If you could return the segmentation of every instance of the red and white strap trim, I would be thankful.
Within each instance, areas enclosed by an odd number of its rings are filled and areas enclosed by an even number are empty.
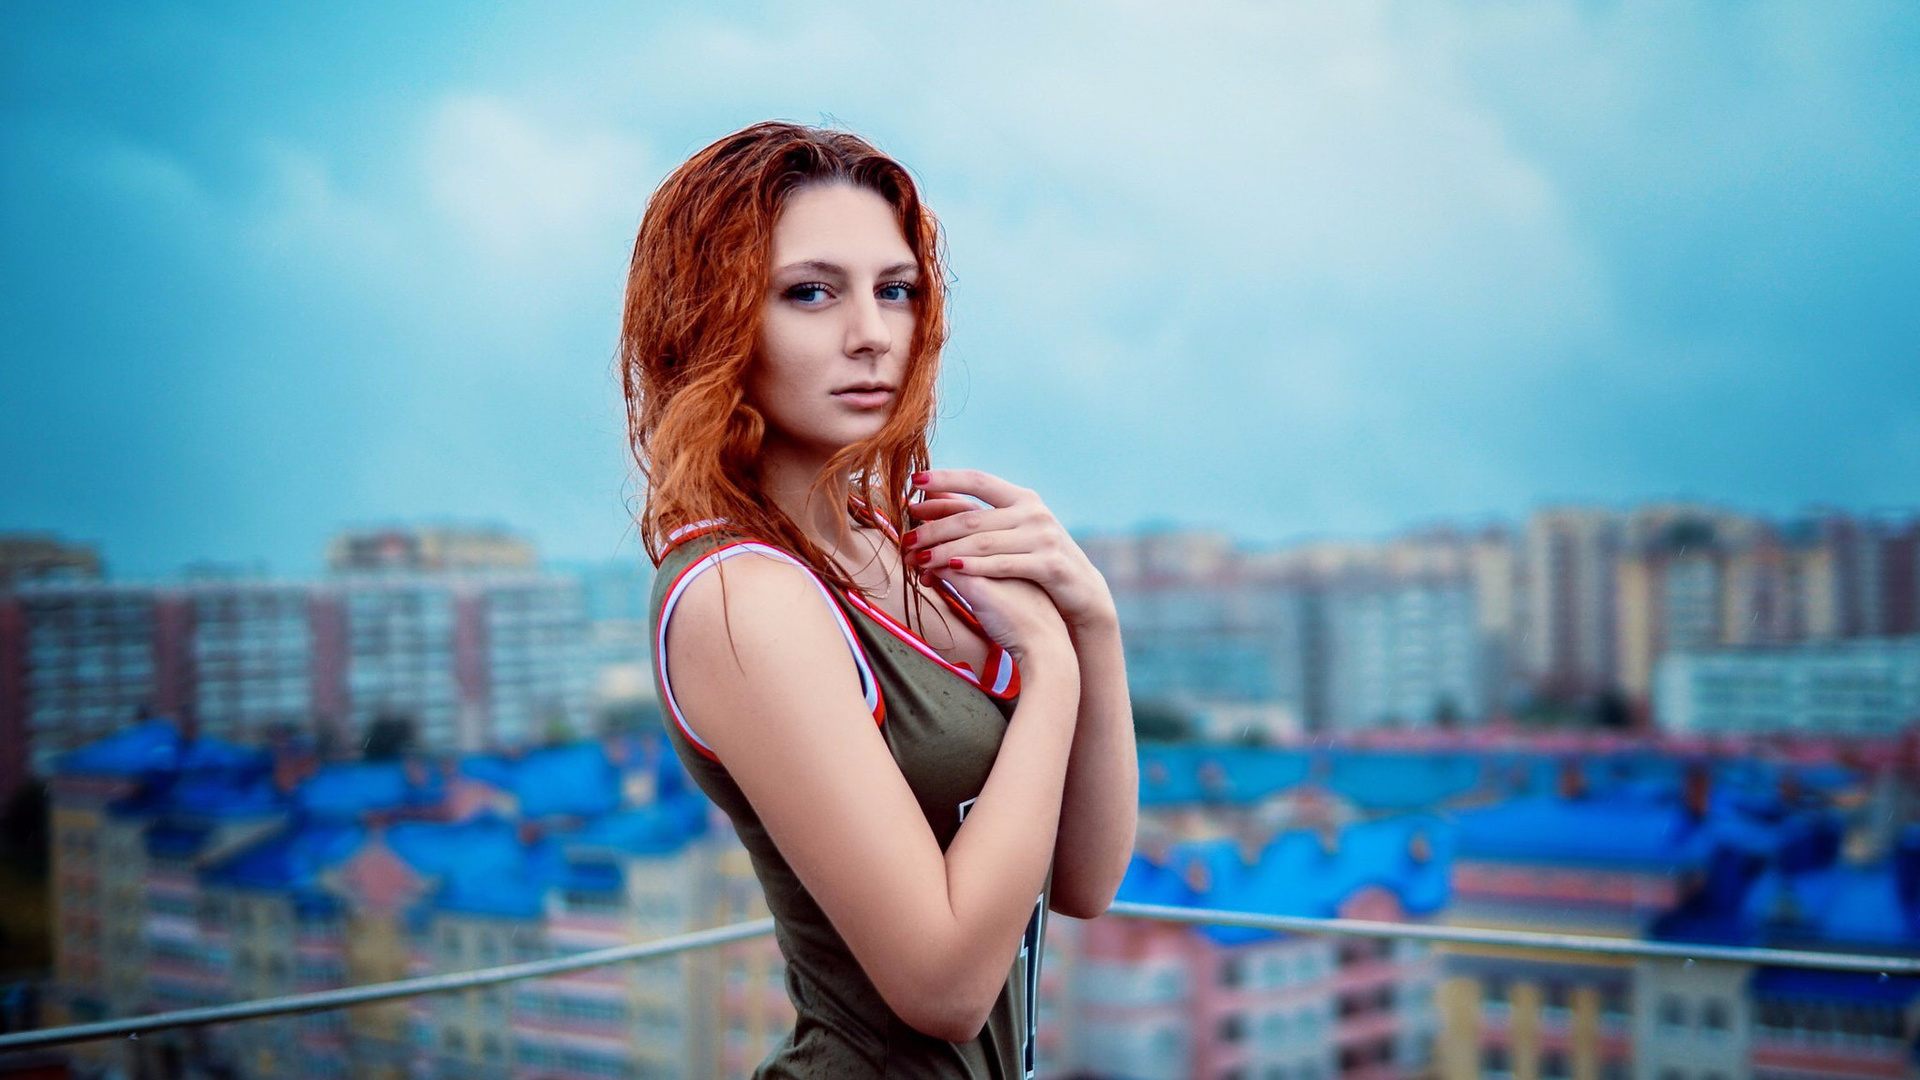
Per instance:
[[[849,621],[832,593],[813,571],[798,559],[779,549],[757,541],[738,541],[715,549],[692,563],[674,580],[663,601],[655,645],[656,668],[662,695],[672,719],[687,739],[705,756],[718,760],[709,746],[693,730],[680,709],[672,692],[668,675],[666,642],[670,618],[679,599],[700,573],[732,557],[750,553],[766,556],[798,567],[807,573],[823,596],[853,656],[865,703],[878,725],[884,721],[884,705],[878,684],[865,653]],[[717,527],[718,523],[698,523],[708,528]]]
[[[694,537],[717,529],[726,524],[726,520],[716,518],[693,522],[673,529],[667,535],[667,543],[663,553]]]
[[[907,627],[856,593],[849,593],[849,600],[919,652],[997,697],[1008,698],[1018,694],[1018,671],[1011,655],[991,639],[974,614],[971,605],[948,580],[940,579],[937,584],[942,596],[968,626],[987,642],[988,648],[985,665],[989,670],[983,679],[966,667],[948,662]],[[894,526],[855,495],[850,501],[854,510],[882,529],[897,543],[900,537]]]
[[[990,669],[984,678],[965,666],[949,662],[916,634],[884,610],[872,604],[857,592],[848,592],[847,598],[849,602],[921,654],[956,675],[998,697],[1005,698],[1017,693],[1018,672],[1010,654],[991,641],[985,665]]]

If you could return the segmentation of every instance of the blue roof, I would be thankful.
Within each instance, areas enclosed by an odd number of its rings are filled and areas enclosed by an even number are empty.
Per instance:
[[[1719,840],[1698,888],[1655,922],[1650,933],[1662,939],[1721,943],[1913,951],[1920,948],[1920,925],[1909,901],[1903,901],[1898,866],[1920,855],[1920,850],[1897,852],[1894,858],[1866,866],[1841,862],[1841,823],[1828,812],[1801,811],[1771,826],[1757,828],[1752,820],[1715,823]]]
[[[1713,832],[1678,806],[1644,800],[1600,797],[1568,799],[1553,795],[1526,795],[1488,806],[1457,810],[1449,816],[1459,827],[1459,854],[1463,857],[1518,861],[1598,864],[1628,868],[1673,869],[1702,864],[1713,848]]]
[[[356,824],[308,820],[288,826],[208,867],[202,874],[207,883],[263,891],[290,891],[298,895],[318,893],[321,874],[351,857],[365,841],[368,830]]]
[[[1700,762],[1648,751],[1576,756],[1520,750],[1417,752],[1352,749],[1272,749],[1187,743],[1143,745],[1140,749],[1142,806],[1254,801],[1311,779],[1363,809],[1392,812],[1438,807],[1483,789],[1509,794],[1556,794],[1566,771],[1578,772],[1588,796],[1639,802],[1674,802],[1690,769],[1709,769],[1714,803],[1758,814],[1787,812],[1778,788],[1789,774],[1806,793],[1829,791],[1857,782],[1856,774],[1836,766],[1788,766],[1742,759]]]
[[[168,799],[170,809],[181,814],[216,819],[250,818],[281,813],[288,808],[288,800],[276,787],[270,774],[259,772],[250,774],[222,773],[185,773],[172,787]]]
[[[244,746],[209,737],[201,737],[183,744],[175,767],[184,772],[208,770],[263,770],[271,766],[271,754],[263,748]]]
[[[407,763],[399,761],[328,763],[301,785],[295,795],[295,803],[304,813],[317,818],[354,820],[369,812],[435,805],[442,800],[443,786],[437,771],[427,769],[422,783],[416,786],[408,775]]]
[[[157,719],[131,726],[57,758],[54,770],[56,774],[96,775],[135,777],[149,772],[169,770],[176,767],[182,740],[172,721]]]
[[[163,718],[136,723],[59,757],[54,764],[55,775],[113,776],[138,779],[155,773],[256,768],[264,766],[270,758],[267,752],[208,737],[187,741],[172,721]]]
[[[1196,744],[1148,744],[1141,747],[1141,804],[1146,806],[1198,802],[1247,802],[1290,787],[1307,778],[1312,761],[1309,755],[1299,751]]]
[[[570,845],[607,847],[632,855],[663,855],[679,852],[690,841],[704,835],[707,831],[708,807],[704,800],[681,796],[661,803],[618,811],[589,821],[567,836]]]
[[[1772,869],[1753,884],[1739,910],[1740,923],[1748,937],[1779,945],[1827,945],[1896,950],[1920,950],[1920,922],[1901,902],[1892,866],[1883,863],[1869,866],[1836,865],[1799,874]]]
[[[1341,831],[1336,849],[1327,852],[1315,834],[1297,831],[1277,835],[1248,862],[1239,843],[1225,839],[1176,844],[1163,864],[1135,854],[1117,897],[1130,902],[1295,916],[1332,917],[1359,891],[1377,886],[1393,894],[1410,916],[1427,915],[1443,907],[1448,897],[1452,846],[1451,830],[1443,821],[1418,814],[1351,825]],[[1207,925],[1198,931],[1225,945],[1273,938],[1272,931]],[[1415,836],[1423,838],[1428,850],[1424,860],[1414,856]],[[1189,879],[1196,876],[1205,884],[1197,892]]]
[[[519,826],[496,815],[484,814],[470,821],[456,824],[413,822],[394,824],[385,835],[391,849],[419,871],[440,881],[431,903],[440,910],[515,918],[533,918],[543,912],[545,896],[549,888],[564,887],[569,875],[560,842],[549,835],[524,841]]]
[[[1752,997],[1761,998],[1795,998],[1824,1003],[1844,1000],[1882,1006],[1905,1007],[1920,996],[1920,978],[1867,973],[1779,967],[1762,967],[1754,971],[1751,982]]]
[[[1450,754],[1339,754],[1331,755],[1326,787],[1369,809],[1392,810],[1413,810],[1431,807],[1468,792],[1481,785],[1483,765],[1472,757]]]
[[[468,758],[460,764],[462,773],[513,793],[518,798],[521,815],[530,819],[554,816],[590,817],[610,812],[621,804],[623,788],[621,774],[609,760],[603,747],[596,742],[580,742],[535,750],[516,757],[485,755]]]

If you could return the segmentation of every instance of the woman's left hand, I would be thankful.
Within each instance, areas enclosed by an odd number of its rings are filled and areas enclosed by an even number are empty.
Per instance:
[[[929,583],[935,574],[971,574],[988,577],[1029,579],[1044,589],[1071,630],[1116,623],[1115,603],[1105,580],[1035,492],[978,470],[935,469],[915,475],[915,487],[926,493],[923,501],[909,504],[908,510],[920,523],[905,536],[908,563]],[[988,504],[983,508],[962,497],[970,495]]]

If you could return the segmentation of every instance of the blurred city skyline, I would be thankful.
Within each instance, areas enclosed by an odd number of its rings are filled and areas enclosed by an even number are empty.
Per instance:
[[[1904,4],[1698,8],[1563,2],[1511,10],[1387,3],[1273,9],[1233,4],[984,14],[813,8],[471,11],[453,6],[8,7],[0,40],[0,333],[0,531],[43,531],[98,546],[115,576],[162,577],[203,559],[310,574],[341,526],[431,520],[503,522],[555,560],[643,559],[627,519],[622,414],[610,367],[626,256],[645,198],[668,169],[719,134],[767,116],[844,123],[907,162],[945,223],[957,281],[936,460],[987,468],[1039,489],[1072,528],[1114,533],[1152,522],[1222,530],[1247,541],[1379,536],[1430,520],[1517,522],[1541,504],[1691,499],[1777,517],[1825,503],[1861,512],[1920,505],[1920,396],[1911,392],[1920,272],[1919,10]]]

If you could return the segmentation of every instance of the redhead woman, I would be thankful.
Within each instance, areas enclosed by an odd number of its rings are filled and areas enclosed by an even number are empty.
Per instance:
[[[1030,1077],[1040,952],[1048,911],[1090,919],[1108,906],[1129,862],[1136,820],[1137,770],[1123,658],[1113,600],[1105,582],[1035,493],[982,471],[930,468],[929,439],[945,320],[945,279],[938,226],[905,169],[854,134],[766,122],[722,138],[679,167],[650,199],[635,246],[626,293],[621,355],[632,449],[647,484],[641,531],[658,569],[652,603],[656,676],[671,741],[696,782],[731,819],[767,896],[797,1018],[794,1031],[754,1073],[763,1077]]]

